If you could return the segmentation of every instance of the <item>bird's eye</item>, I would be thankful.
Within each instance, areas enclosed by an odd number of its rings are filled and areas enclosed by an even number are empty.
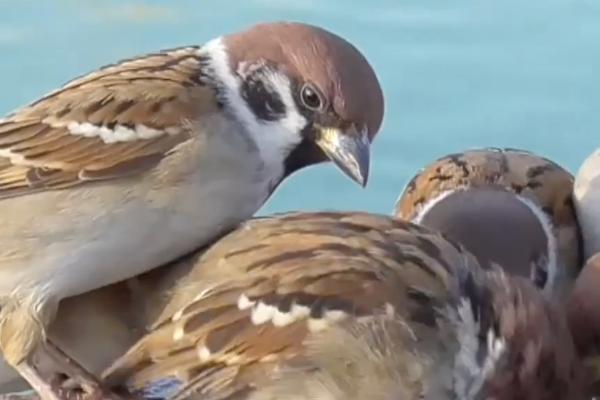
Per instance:
[[[302,88],[300,94],[303,105],[312,110],[318,110],[322,108],[323,102],[317,90],[313,88],[313,86],[309,84],[305,84]]]

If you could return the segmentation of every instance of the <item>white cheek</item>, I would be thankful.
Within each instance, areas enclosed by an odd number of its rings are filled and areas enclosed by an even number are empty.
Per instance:
[[[265,165],[270,169],[277,170],[276,174],[282,176],[285,159],[290,153],[302,140],[301,132],[307,123],[306,119],[299,113],[289,94],[289,102],[282,98],[285,105],[286,113],[284,118],[274,121],[259,121],[259,129],[250,133],[260,152]]]
[[[247,135],[255,145],[259,153],[269,179],[278,179],[283,175],[285,159],[293,149],[302,139],[301,132],[308,123],[298,110],[292,96],[289,80],[285,75],[275,72],[267,76],[272,87],[276,89],[285,107],[286,113],[284,117],[276,121],[264,121],[257,118],[240,94],[241,80],[231,70],[227,53],[221,39],[216,39],[209,42],[198,51],[209,54],[211,61],[211,65],[216,75],[225,87],[225,94],[227,102],[230,106],[232,111],[243,126]]]
[[[301,138],[299,137],[298,133],[306,126],[307,122],[305,118],[300,113],[293,98],[291,91],[291,86],[288,78],[281,74],[273,73],[267,76],[273,87],[277,89],[281,99],[285,106],[286,114],[284,118],[278,121],[270,122],[270,124],[276,124],[293,134],[288,138],[290,142],[296,142],[293,144],[297,144]]]

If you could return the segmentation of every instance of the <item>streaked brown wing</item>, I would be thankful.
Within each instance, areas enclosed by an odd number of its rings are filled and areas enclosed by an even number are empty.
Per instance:
[[[43,190],[62,188],[96,180],[117,178],[146,171],[158,163],[173,147],[189,138],[192,123],[217,109],[213,92],[200,81],[202,61],[195,48],[183,48],[124,61],[104,68],[68,83],[62,88],[19,110],[0,121],[0,199]]]
[[[342,321],[395,312],[420,324],[433,323],[437,306],[445,304],[453,270],[474,261],[459,248],[422,228],[388,218],[363,214],[318,213],[314,214],[292,214],[281,217],[255,220],[217,243],[199,259],[195,266],[173,291],[163,316],[147,335],[105,373],[108,384],[124,384],[135,390],[153,391],[170,390],[178,399],[194,394],[203,399],[244,398],[244,394],[267,379],[273,368],[301,356],[306,338]]]

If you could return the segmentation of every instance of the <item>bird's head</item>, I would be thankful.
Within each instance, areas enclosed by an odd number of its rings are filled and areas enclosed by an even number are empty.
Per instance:
[[[363,55],[351,44],[335,34],[314,26],[298,23],[267,23],[254,26],[247,30],[222,37],[207,43],[202,50],[207,54],[209,69],[219,88],[220,99],[225,109],[236,118],[256,145],[267,168],[275,168],[284,177],[303,167],[328,160],[333,161],[344,173],[363,186],[367,183],[369,168],[369,147],[382,122],[384,105],[383,94],[375,73]]]

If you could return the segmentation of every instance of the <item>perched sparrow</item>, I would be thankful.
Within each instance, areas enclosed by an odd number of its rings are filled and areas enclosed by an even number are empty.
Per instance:
[[[586,159],[580,168],[575,178],[574,191],[573,197],[584,240],[584,255],[586,260],[600,251],[600,215],[598,206],[600,199],[600,149],[598,149]]]
[[[118,62],[75,80],[0,121],[0,342],[5,359],[34,385],[45,387],[27,360],[33,349],[39,344],[60,300],[139,274],[196,249],[251,216],[285,177],[304,166],[331,159],[353,179],[364,185],[367,181],[370,142],[382,123],[383,96],[375,74],[361,53],[342,38],[316,27],[295,23],[271,23],[210,41],[201,47],[185,47]]]
[[[509,278],[501,270],[483,271],[472,256],[457,245],[422,227],[387,217],[357,213],[310,213],[287,215],[248,222],[203,253],[172,289],[150,331],[104,373],[106,385],[119,385],[148,398],[181,399],[191,397],[205,400],[346,399],[579,399],[582,383],[579,363],[566,322],[533,286],[521,278]]]
[[[529,277],[549,295],[565,298],[569,291],[582,265],[580,233],[571,198],[573,179],[569,173],[555,163],[531,153],[518,150],[489,148],[469,151],[444,157],[427,166],[412,179],[398,199],[395,209],[396,216],[440,231],[449,237],[461,243],[473,253],[484,267],[496,262],[512,274]]]

